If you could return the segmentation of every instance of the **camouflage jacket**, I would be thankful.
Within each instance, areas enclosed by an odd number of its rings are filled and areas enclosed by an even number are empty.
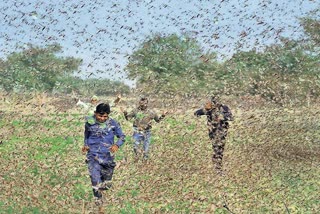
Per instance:
[[[164,117],[164,115],[159,116],[153,111],[148,109],[144,110],[142,110],[138,108],[137,108],[132,111],[133,112],[127,113],[125,111],[124,115],[127,121],[133,118],[134,118],[133,127],[138,129],[140,131],[146,130],[150,130],[152,127],[152,121],[160,122]]]
[[[207,125],[213,128],[226,128],[226,130],[229,126],[228,121],[232,121],[234,119],[230,109],[229,107],[225,105],[220,105],[222,106],[209,110],[207,110],[203,108],[196,110],[194,114],[197,116],[207,115]]]

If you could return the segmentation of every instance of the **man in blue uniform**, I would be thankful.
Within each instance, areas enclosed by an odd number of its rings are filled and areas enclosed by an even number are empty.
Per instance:
[[[125,141],[125,137],[120,126],[117,121],[109,117],[110,109],[109,104],[102,103],[97,106],[93,116],[88,116],[86,119],[84,135],[84,145],[82,149],[83,152],[87,152],[87,162],[93,190],[93,192],[97,205],[102,205],[102,196],[101,191],[109,189],[111,186],[111,182],[114,170],[116,164],[114,160],[114,154]],[[114,141],[115,135],[118,139],[115,143]]]
[[[212,159],[217,172],[222,172],[222,163],[223,155],[225,144],[225,140],[227,136],[227,131],[229,127],[228,121],[233,121],[233,116],[229,107],[221,103],[218,98],[213,96],[206,102],[203,108],[197,110],[194,114],[199,117],[199,116],[206,115],[209,134],[209,137],[212,143],[213,150],[213,154]]]

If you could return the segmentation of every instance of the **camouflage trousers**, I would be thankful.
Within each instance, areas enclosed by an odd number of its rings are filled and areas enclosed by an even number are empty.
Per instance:
[[[213,129],[213,130],[209,132],[209,136],[212,143],[213,153],[212,160],[215,168],[219,173],[222,169],[222,162],[224,149],[225,145],[225,141],[227,134],[227,129]]]

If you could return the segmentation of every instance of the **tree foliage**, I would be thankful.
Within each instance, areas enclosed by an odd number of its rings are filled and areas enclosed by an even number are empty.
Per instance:
[[[59,57],[55,55],[61,51],[61,46],[56,44],[43,48],[31,45],[27,48],[20,52],[13,53],[8,56],[6,61],[1,63],[5,65],[1,69],[1,78],[0,83],[2,88],[6,90],[14,90],[18,91],[25,90],[36,90],[45,91],[43,90],[51,91],[55,86],[57,79],[73,72],[78,69],[79,66],[82,60],[71,57]]]
[[[141,47],[130,56],[127,71],[130,77],[137,80],[140,87],[147,91],[167,94],[174,93],[183,92],[187,93],[191,92],[202,93],[202,92],[240,95],[248,94],[255,95],[260,95],[265,98],[281,104],[295,100],[302,101],[311,96],[315,97],[320,95],[320,79],[319,72],[320,66],[319,45],[320,25],[318,20],[309,17],[301,19],[301,24],[306,34],[305,38],[298,40],[294,40],[286,38],[281,38],[281,43],[268,46],[262,51],[258,51],[254,49],[247,51],[240,51],[234,54],[230,60],[218,63],[215,53],[204,53],[196,41],[185,36],[180,37],[176,35],[163,36],[157,35],[146,40],[142,43]]]
[[[319,68],[317,65],[319,61],[319,57],[306,52],[298,42],[285,39],[282,39],[283,43],[279,45],[272,45],[262,52],[253,51],[244,52],[240,52],[234,55],[226,64],[226,69],[232,70],[232,72],[240,74],[241,75],[233,75],[238,78],[233,79],[234,91],[240,91],[244,93],[255,95],[261,95],[266,98],[281,103],[295,99],[304,100],[308,94],[319,94]]]
[[[118,93],[125,94],[130,92],[130,87],[119,81],[113,81],[109,79],[103,78],[98,78],[82,79],[78,77],[70,76],[68,77],[64,77],[58,80],[57,84],[55,88],[55,92],[62,93],[75,93],[79,95],[90,97],[94,94],[99,96],[103,96],[114,95]]]
[[[45,91],[57,93],[67,93],[76,92],[79,94],[91,96],[92,94],[103,95],[113,94],[116,92],[128,93],[130,87],[118,81],[112,81],[108,79],[83,79],[73,76],[73,73],[78,70],[82,60],[72,57],[59,57],[56,55],[60,52],[62,48],[60,45],[54,44],[43,48],[31,45],[20,52],[16,52],[9,55],[6,60],[0,60],[0,87],[8,91],[14,91],[18,92],[25,91]]]
[[[141,47],[130,56],[128,64],[126,68],[129,77],[136,80],[141,87],[147,88],[148,91],[158,92],[162,91],[166,93],[181,91],[187,91],[193,89],[199,88],[199,84],[204,80],[206,71],[210,69],[214,70],[216,67],[216,55],[212,53],[204,53],[196,40],[191,38],[186,35],[180,37],[176,34],[172,34],[167,36],[160,35],[156,35],[151,38],[147,38],[142,44]],[[190,81],[182,81],[187,79]]]
[[[318,48],[320,44],[320,21],[309,17],[307,17],[302,19],[301,18],[301,23],[303,27],[305,32],[310,38],[314,45],[315,44]]]

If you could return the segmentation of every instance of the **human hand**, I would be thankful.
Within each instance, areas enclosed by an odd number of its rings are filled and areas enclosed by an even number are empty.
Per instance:
[[[120,95],[119,93],[114,101],[115,106],[116,105],[120,102],[121,98],[121,93]]]
[[[209,111],[210,110],[214,107],[213,106],[211,101],[207,101],[204,106],[205,110]]]
[[[89,147],[87,146],[83,146],[82,149],[82,153],[85,153],[89,151]]]
[[[120,110],[120,111],[124,113],[125,114],[127,114],[127,111],[124,109],[123,108],[121,105]]]
[[[113,153],[117,152],[119,148],[119,146],[115,144],[114,144],[110,147],[110,151]]]
[[[168,114],[168,111],[162,111],[161,116],[164,117]]]
[[[219,114],[215,116],[215,120],[216,122],[220,122],[220,121],[224,120],[224,118],[222,114]]]

